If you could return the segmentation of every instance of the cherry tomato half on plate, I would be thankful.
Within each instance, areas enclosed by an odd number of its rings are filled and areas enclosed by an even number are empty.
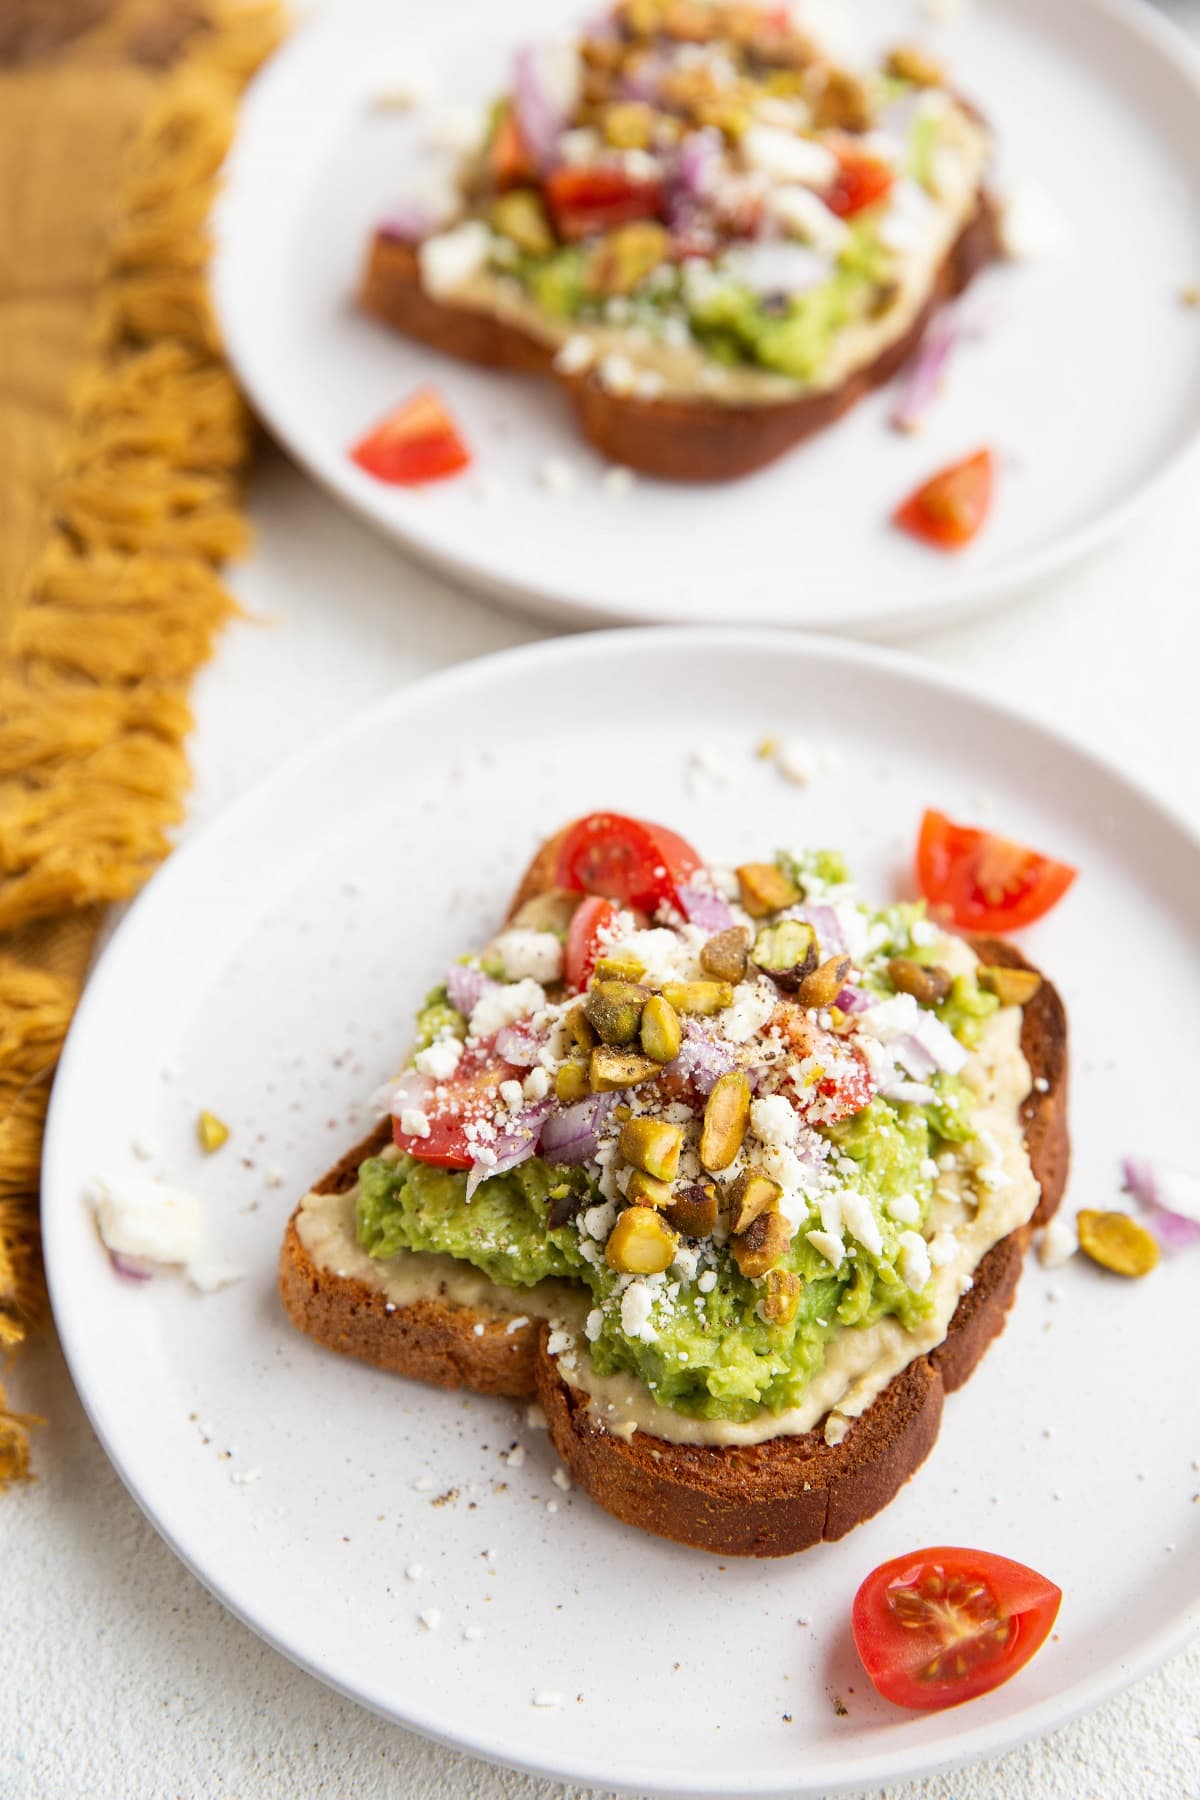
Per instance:
[[[919,887],[934,912],[966,930],[1004,933],[1032,923],[1048,912],[1070,887],[1078,871],[1031,849],[986,831],[956,823],[938,811],[924,813],[918,843],[916,864]]]
[[[995,484],[995,460],[991,451],[985,448],[965,459],[941,470],[919,487],[902,502],[893,515],[893,523],[917,538],[939,549],[950,550],[963,547],[978,534],[990,510]]]
[[[455,424],[435,391],[423,388],[379,422],[351,450],[352,461],[376,478],[394,485],[417,486],[453,475],[468,466],[472,457]]]
[[[627,906],[652,913],[663,901],[678,907],[678,886],[700,867],[700,858],[688,843],[668,828],[622,815],[602,812],[585,816],[568,828],[559,850],[555,884],[570,890],[604,896]]]
[[[597,895],[589,895],[580,904],[573,915],[568,929],[564,954],[564,972],[567,983],[576,991],[581,991],[586,987],[598,956],[600,936],[615,918],[617,910],[612,901]]]
[[[823,196],[828,208],[841,218],[851,217],[884,198],[894,185],[895,175],[892,167],[877,157],[856,148],[843,148],[837,152],[839,169],[829,189]]]
[[[1056,1585],[1021,1563],[986,1552],[952,1547],[933,1547],[887,1561],[869,1575],[856,1594],[851,1614],[855,1647],[872,1682],[884,1698],[911,1709],[928,1710],[956,1705],[1000,1686],[1023,1668],[1045,1641],[1056,1619],[1063,1594]]]
[[[421,1106],[430,1127],[426,1136],[404,1132],[400,1118],[394,1121],[393,1138],[398,1147],[420,1161],[449,1169],[470,1169],[477,1155],[466,1135],[466,1128],[475,1118],[490,1121],[494,1118],[500,1082],[524,1074],[497,1055],[491,1038],[464,1052],[453,1075],[436,1085],[443,1098],[429,1097]]]
[[[552,170],[546,180],[544,193],[558,235],[569,242],[609,230],[621,224],[660,217],[663,205],[663,186],[656,180],[636,180],[617,167],[567,167]]]

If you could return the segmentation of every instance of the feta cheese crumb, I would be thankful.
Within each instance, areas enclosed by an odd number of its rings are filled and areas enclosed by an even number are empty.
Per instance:
[[[717,1284],[717,1275],[715,1271],[710,1269],[703,1272],[698,1278],[697,1285],[700,1292],[704,1294],[711,1293]]]
[[[811,1230],[806,1233],[806,1240],[836,1269],[845,1257],[845,1248],[842,1240],[823,1230]]]
[[[416,1477],[412,1483],[413,1491],[424,1493],[432,1491],[436,1485],[432,1475],[425,1473]]]
[[[435,1607],[429,1607],[420,1612],[418,1616],[419,1622],[426,1630],[433,1631],[441,1627],[442,1617],[440,1610]]]
[[[520,1315],[509,1319],[505,1327],[505,1334],[510,1335],[530,1323],[530,1318],[526,1315]]]
[[[546,1430],[548,1422],[543,1408],[535,1402],[526,1407],[526,1425],[532,1429]]]
[[[1046,191],[1037,180],[1027,179],[1016,183],[1000,197],[999,216],[1000,247],[1010,260],[1032,260],[1053,252],[1062,246],[1066,235],[1064,222]]]
[[[843,1414],[831,1412],[826,1421],[824,1429],[825,1442],[831,1447],[840,1444],[848,1434],[850,1427],[850,1421]]]
[[[600,1335],[603,1327],[603,1312],[599,1307],[589,1310],[585,1324],[585,1335],[589,1342],[595,1342]]]
[[[480,1038],[491,1037],[504,1026],[540,1010],[545,1004],[545,992],[539,983],[529,977],[512,983],[501,985],[488,991],[480,998],[472,1012],[469,1025],[470,1036]]]
[[[1078,1248],[1078,1238],[1074,1223],[1056,1213],[1038,1235],[1037,1244],[1039,1263],[1045,1268],[1057,1268],[1066,1263]]]
[[[583,372],[591,365],[595,356],[595,346],[591,338],[583,333],[574,333],[563,342],[554,359],[554,367],[558,372],[569,375]]]
[[[604,356],[598,366],[597,373],[601,383],[611,394],[628,395],[634,391],[638,373],[630,358],[620,353],[610,352]]]
[[[781,774],[795,785],[806,786],[812,781],[818,766],[816,755],[810,746],[797,739],[781,741],[775,752],[775,764]]]
[[[553,456],[545,458],[538,467],[537,476],[540,484],[549,492],[557,496],[567,495],[575,490],[578,485],[578,476],[572,467],[561,457]]]
[[[526,1460],[526,1451],[523,1445],[516,1445],[504,1454],[503,1460],[509,1468],[520,1469]]]
[[[907,1286],[914,1291],[920,1291],[930,1279],[931,1264],[928,1246],[920,1234],[913,1231],[906,1231],[900,1234],[898,1241],[898,1265],[901,1276]]]
[[[516,1113],[522,1109],[524,1102],[524,1096],[522,1082],[509,1078],[500,1082],[498,1090],[500,1098],[510,1113]]]
[[[544,985],[561,979],[563,969],[563,945],[553,932],[514,926],[500,934],[491,947],[500,958],[509,982],[529,978]]]
[[[154,1139],[146,1135],[137,1135],[131,1141],[131,1148],[135,1156],[144,1161],[153,1160],[159,1153],[159,1147]]]
[[[870,1254],[877,1256],[883,1251],[882,1238],[877,1220],[866,1197],[851,1188],[841,1194],[842,1213],[845,1224],[852,1235]]]
[[[110,1252],[167,1264],[187,1264],[203,1252],[205,1233],[201,1201],[193,1194],[140,1175],[127,1175],[119,1181],[95,1177],[97,1226],[102,1240]]]
[[[406,1579],[415,1582],[421,1580],[426,1573],[425,1566],[419,1562],[414,1562],[405,1567],[404,1574]]]
[[[905,1225],[916,1225],[920,1218],[920,1206],[914,1196],[907,1194],[893,1196],[886,1204],[886,1210],[890,1218]]]
[[[643,1277],[632,1281],[621,1297],[621,1327],[629,1338],[637,1337],[646,1342],[657,1342],[657,1333],[650,1321],[654,1298],[654,1290]]]
[[[828,187],[837,176],[839,167],[836,156],[828,147],[779,127],[754,123],[741,136],[740,149],[746,164],[778,182],[798,182],[810,187]]]
[[[481,1640],[484,1636],[483,1628],[477,1625],[468,1625],[464,1627],[462,1634],[463,1640],[467,1642],[476,1642]]]
[[[535,1708],[546,1709],[552,1709],[562,1707],[562,1696],[559,1692],[552,1690],[536,1690],[532,1696],[531,1703]]]
[[[452,294],[466,283],[484,267],[491,251],[493,236],[488,226],[478,220],[468,220],[448,231],[425,239],[418,248],[418,260],[422,285],[428,294],[436,298]]]
[[[437,1039],[426,1048],[418,1052],[414,1060],[417,1070],[435,1080],[445,1080],[454,1073],[463,1052],[461,1040],[451,1034]]]
[[[231,1482],[235,1485],[243,1486],[255,1484],[261,1479],[262,1473],[261,1468],[254,1467],[243,1471],[233,1471],[230,1475]]]
[[[751,1130],[766,1145],[787,1148],[795,1148],[799,1130],[799,1118],[795,1109],[783,1095],[769,1095],[752,1101],[750,1109]]]
[[[546,1097],[550,1088],[550,1076],[546,1068],[537,1065],[526,1077],[521,1088],[525,1101],[536,1102]]]
[[[423,1109],[413,1106],[402,1108],[400,1119],[401,1131],[407,1136],[425,1138],[431,1135],[431,1127],[429,1119]]]
[[[629,493],[635,484],[635,475],[629,468],[619,465],[615,465],[604,472],[601,478],[601,485],[608,494],[617,497],[621,497]]]
[[[553,1471],[552,1480],[563,1492],[570,1491],[572,1487],[572,1481],[566,1469],[560,1466]]]

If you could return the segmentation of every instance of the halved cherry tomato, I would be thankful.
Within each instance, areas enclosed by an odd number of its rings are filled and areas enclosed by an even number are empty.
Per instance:
[[[984,448],[967,458],[940,471],[919,487],[902,502],[893,515],[893,523],[920,539],[940,549],[957,549],[971,541],[981,528],[990,509],[995,483],[995,463],[991,450]]]
[[[513,1077],[519,1078],[526,1072],[515,1068],[496,1053],[494,1039],[489,1039],[464,1052],[452,1077],[436,1084],[443,1097],[437,1098],[435,1093],[422,1105],[430,1128],[427,1136],[404,1133],[399,1117],[394,1123],[393,1134],[396,1145],[419,1161],[451,1169],[469,1169],[475,1160],[475,1151],[466,1135],[466,1127],[474,1120],[494,1119],[500,1082]]]
[[[663,205],[663,187],[658,180],[636,180],[618,168],[598,167],[561,167],[549,173],[545,185],[546,200],[559,236],[568,241],[574,241],[632,221],[660,217]]]
[[[956,1705],[999,1686],[1020,1670],[1042,1645],[1054,1624],[1063,1594],[1056,1585],[1023,1564],[987,1552],[937,1546],[888,1561],[871,1573],[857,1591],[852,1610],[852,1629],[858,1653],[873,1684],[885,1698],[911,1709],[933,1709]]]
[[[936,913],[964,929],[983,932],[1008,932],[1032,923],[1049,911],[1069,888],[1077,873],[1074,868],[992,833],[956,823],[937,811],[925,812],[918,841],[916,865],[919,888]]]
[[[537,175],[536,167],[530,155],[511,107],[505,107],[498,119],[488,150],[488,163],[494,188],[500,191],[535,180]]]
[[[600,934],[612,923],[617,911],[611,900],[590,894],[580,904],[573,915],[568,930],[564,955],[564,970],[567,982],[575,991],[581,991],[586,987],[597,959]]]
[[[895,173],[891,166],[878,157],[856,147],[848,146],[836,150],[840,168],[830,188],[822,196],[828,208],[841,218],[851,217],[885,197],[894,185]]]
[[[569,827],[560,848],[555,880],[557,886],[610,898],[630,907],[652,913],[662,901],[679,907],[678,886],[700,867],[700,859],[688,843],[668,828],[620,815],[602,812],[585,816]]]
[[[382,481],[398,485],[415,486],[445,478],[470,465],[471,455],[435,390],[422,389],[388,415],[354,446],[350,456],[359,466]]]

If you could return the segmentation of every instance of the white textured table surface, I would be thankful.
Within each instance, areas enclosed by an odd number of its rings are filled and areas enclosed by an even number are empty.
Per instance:
[[[117,1481],[86,1422],[54,1343],[43,1341],[6,1372],[12,1403],[50,1418],[36,1445],[37,1483],[0,1499],[3,1614],[0,1695],[0,1793],[8,1800],[119,1800],[220,1795],[249,1800],[464,1796],[485,1800],[552,1800],[567,1790],[456,1756],[372,1717],[295,1670],[222,1611],[157,1538]],[[194,823],[201,823],[268,768],[341,716],[441,666],[539,636],[542,627],[460,594],[406,561],[340,512],[277,455],[264,457],[253,492],[259,547],[236,584],[255,621],[234,627],[199,686]],[[968,675],[1103,750],[1200,824],[1200,745],[1195,672],[1200,663],[1200,533],[1192,472],[1131,535],[1088,565],[989,619],[917,640],[912,648]],[[891,1800],[1133,1800],[1195,1800],[1200,1793],[1200,1645],[1105,1707],[1042,1742],[966,1771],[886,1790]],[[1200,4],[1175,8],[1196,24]]]

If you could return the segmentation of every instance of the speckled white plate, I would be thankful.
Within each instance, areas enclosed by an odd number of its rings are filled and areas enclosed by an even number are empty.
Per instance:
[[[580,438],[567,404],[551,383],[476,369],[417,346],[356,312],[352,298],[372,226],[411,184],[408,165],[423,156],[427,122],[370,104],[402,65],[431,64],[445,97],[487,95],[503,80],[513,43],[585,16],[590,0],[460,0],[437,9],[402,0],[328,0],[256,82],[243,118],[220,214],[216,294],[228,348],[255,406],[282,443],[334,493],[411,551],[472,585],[554,617],[595,622],[757,621],[881,635],[952,617],[999,599],[1084,552],[1126,519],[1200,430],[1200,323],[1179,296],[1200,278],[1200,74],[1188,42],[1138,0],[978,0],[957,27],[934,31],[914,0],[879,0],[843,10],[863,44],[919,34],[935,44],[997,127],[1000,184],[1034,177],[1046,188],[1067,232],[1062,250],[1039,263],[987,273],[966,300],[986,330],[962,349],[922,434],[905,438],[887,427],[894,387],[758,476],[712,489],[645,481],[621,498],[602,487],[603,462]],[[440,387],[476,452],[476,472],[416,493],[380,484],[349,461],[348,446],[422,382]],[[984,443],[995,446],[1003,465],[994,517],[976,544],[953,558],[923,548],[887,524],[894,506],[921,478]],[[536,474],[549,456],[565,460],[578,485],[564,496],[540,486]]]
[[[1063,989],[1073,1026],[1075,1172],[1069,1204],[1117,1204],[1118,1157],[1137,1148],[1193,1164],[1200,846],[1143,794],[1085,754],[940,675],[886,653],[783,634],[691,630],[563,639],[467,665],[388,700],[290,764],[176,854],[121,925],[88,986],[55,1086],[45,1162],[44,1237],[56,1319],[83,1402],[121,1475],[162,1534],[212,1591],[283,1653],[376,1711],[451,1743],[537,1772],[640,1793],[826,1795],[997,1751],[1097,1703],[1200,1627],[1200,1398],[1193,1378],[1196,1259],[1176,1258],[1139,1286],[1075,1263],[1052,1275],[1031,1264],[1010,1327],[948,1409],[935,1454],[885,1513],[844,1540],[786,1562],[726,1564],[621,1527],[580,1494],[556,1487],[549,1443],[512,1404],[431,1390],[337,1358],[292,1331],[274,1293],[277,1246],[294,1198],[363,1131],[359,1103],[399,1060],[415,1006],[448,958],[488,934],[538,839],[580,811],[605,804],[670,821],[712,856],[735,861],[788,841],[844,845],[871,894],[906,893],[915,826],[926,803],[990,822],[1079,865],[1076,888],[1025,941]],[[906,1716],[877,1699],[858,1668],[846,1627],[855,1586],[878,1561],[914,1546],[950,1540],[1028,1560],[1065,1589],[1059,1632],[1020,1678],[982,1701],[937,1717]],[[148,1168],[204,1195],[216,1250],[246,1267],[243,1283],[204,1298],[167,1275],[139,1288],[112,1273],[83,1196],[92,1175]],[[764,730],[800,733],[829,760],[808,790],[794,787],[753,755]],[[201,1106],[231,1124],[226,1148],[205,1159],[194,1141]],[[689,761],[700,746],[729,777],[722,785]],[[136,1159],[135,1137],[158,1146],[150,1163]]]

